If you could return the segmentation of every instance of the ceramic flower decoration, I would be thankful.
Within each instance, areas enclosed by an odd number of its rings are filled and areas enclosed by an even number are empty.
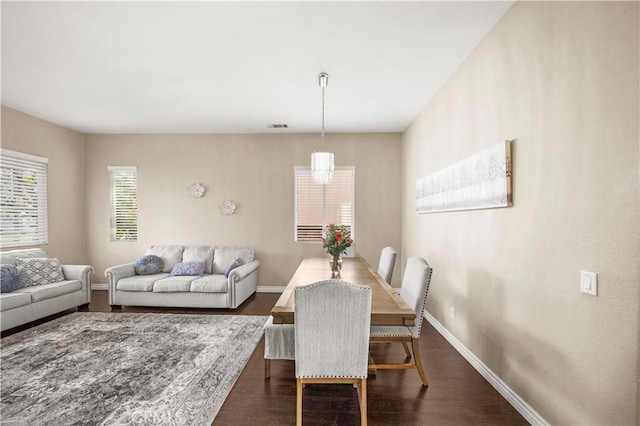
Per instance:
[[[189,187],[189,191],[192,197],[199,198],[204,195],[205,189],[200,183],[194,183],[193,185]]]
[[[222,214],[227,215],[233,215],[236,209],[236,205],[233,201],[229,200],[225,200],[220,206]]]

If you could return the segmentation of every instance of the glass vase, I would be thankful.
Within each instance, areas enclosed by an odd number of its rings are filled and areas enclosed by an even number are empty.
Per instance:
[[[343,261],[342,260],[339,255],[334,255],[330,260],[331,278],[333,279],[337,279],[341,277],[340,273],[342,266]]]

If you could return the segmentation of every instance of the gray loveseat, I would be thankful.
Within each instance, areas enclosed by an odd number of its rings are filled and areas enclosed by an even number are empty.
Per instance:
[[[164,307],[217,308],[228,308],[235,309],[256,291],[258,270],[260,262],[254,259],[254,253],[252,248],[220,246],[194,245],[157,245],[149,248],[145,254],[159,256],[162,260],[162,272],[150,275],[138,275],[134,266],[136,262],[110,267],[104,272],[108,279],[109,301],[111,307],[117,309],[124,305]],[[176,263],[204,261],[205,269],[203,275],[190,275],[172,276],[171,272]],[[236,258],[241,258],[244,264],[230,271],[228,278],[224,275],[228,267]]]
[[[0,322],[2,331],[76,307],[83,308],[89,304],[91,299],[91,276],[93,268],[87,265],[62,265],[62,270],[64,277],[63,281],[21,288],[9,293],[0,293]],[[48,254],[41,249],[27,249],[25,250],[16,250],[0,253],[0,263],[16,265],[16,258],[47,258]]]

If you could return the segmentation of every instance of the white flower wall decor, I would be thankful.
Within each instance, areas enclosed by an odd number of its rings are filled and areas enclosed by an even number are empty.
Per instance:
[[[236,205],[233,201],[229,200],[225,200],[220,206],[221,212],[223,215],[227,215],[228,216],[233,215],[236,209]]]
[[[205,191],[205,188],[199,183],[195,183],[189,187],[189,192],[191,196],[196,198],[200,198],[204,195]]]

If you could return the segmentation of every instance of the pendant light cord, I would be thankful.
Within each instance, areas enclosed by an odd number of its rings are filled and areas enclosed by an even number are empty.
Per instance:
[[[325,122],[325,89],[328,84],[328,74],[322,71],[318,76],[319,80],[318,81],[320,86],[322,90],[322,130],[321,143],[324,149],[324,144]]]
[[[324,149],[324,139],[325,119],[325,85],[320,84],[322,85],[322,131],[321,135],[322,145]]]

